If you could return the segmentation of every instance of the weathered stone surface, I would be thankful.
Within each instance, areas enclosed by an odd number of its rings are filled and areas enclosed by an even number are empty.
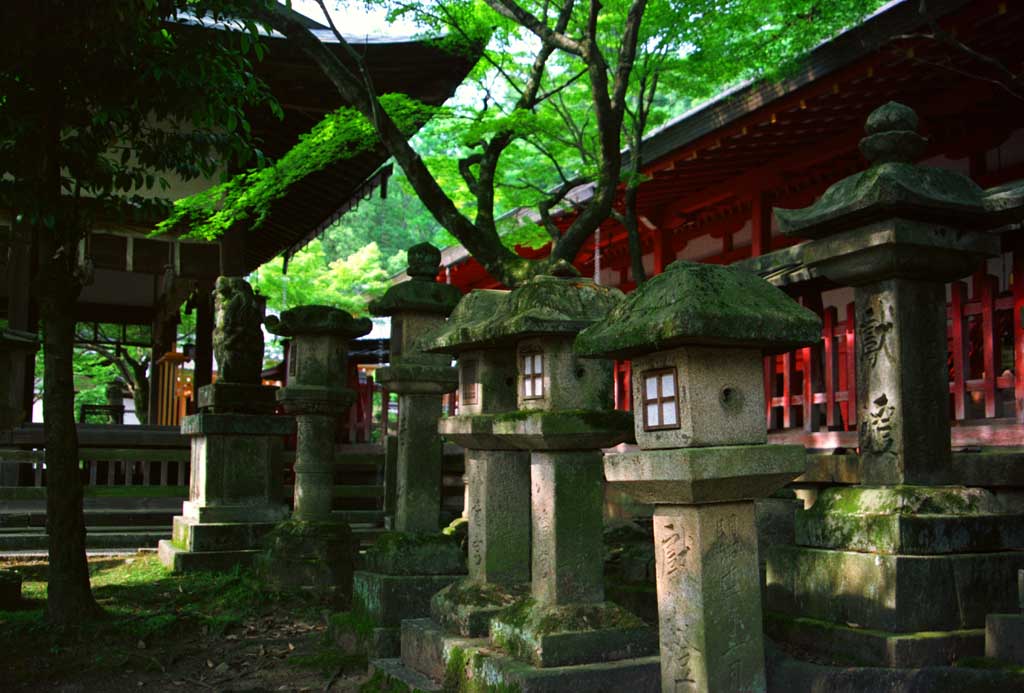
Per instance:
[[[891,554],[939,554],[1005,550],[1024,546],[1024,515],[1006,514],[997,498],[989,491],[977,488],[949,487],[898,486],[873,488],[869,487],[833,488],[824,490],[811,508],[797,513],[795,533],[797,544],[825,548],[835,548]]]
[[[397,312],[405,311],[446,316],[451,312],[462,297],[461,291],[455,286],[436,282],[441,259],[440,250],[428,243],[422,243],[410,247],[407,252],[409,281],[392,285],[384,295],[370,302],[369,309],[373,315],[384,316],[393,315]]]
[[[296,417],[298,429],[294,470],[295,476],[293,517],[298,520],[322,522],[330,519],[332,508],[334,480],[334,444],[337,422],[334,416],[303,414]]]
[[[471,579],[462,579],[437,592],[431,599],[431,615],[435,623],[448,632],[458,634],[465,637],[485,637],[489,634],[490,621],[499,611],[528,596],[530,589],[529,582],[502,584],[478,581]]]
[[[468,560],[469,575],[473,580],[505,584],[525,583],[530,580],[531,529],[530,519],[531,487],[530,455],[519,451],[470,450],[466,451],[468,486],[469,551]]]
[[[424,533],[418,534],[398,532],[389,532],[380,535],[374,544],[366,552],[364,562],[367,571],[384,574],[412,576],[419,575],[464,575],[466,571],[466,560],[456,541],[451,537],[434,533]]]
[[[277,399],[288,414],[297,416],[306,414],[336,417],[343,413],[354,402],[355,392],[349,388],[337,387],[307,386],[296,384],[280,389],[277,394]]]
[[[469,416],[511,411],[517,409],[517,364],[514,350],[509,349],[465,350],[459,357],[460,397],[459,406],[461,415]]]
[[[419,344],[424,351],[445,353],[457,355],[469,350],[476,351],[489,342],[490,337],[481,326],[503,310],[503,304],[509,295],[510,291],[484,290],[476,289],[465,295],[451,313],[448,320],[421,336]]]
[[[767,570],[768,609],[793,616],[801,616],[837,623],[855,624],[861,628],[895,632],[942,631],[983,628],[986,614],[1016,608],[1016,571],[1024,566],[1024,552],[1004,552],[918,556],[878,554],[777,545],[769,550]]]
[[[892,279],[857,288],[855,292],[858,333],[869,336],[857,341],[857,384],[859,433],[864,484],[929,483],[948,483],[951,465],[948,411],[948,377],[946,371],[946,323],[944,287],[941,283]]]
[[[534,452],[531,459],[532,583],[532,597],[543,605],[561,605],[573,603],[594,603],[603,601],[603,520],[602,516],[603,486],[601,455],[600,451],[552,452]]]
[[[295,421],[289,417],[281,416],[266,416],[246,414],[219,414],[202,413],[188,416],[182,418],[181,429],[182,435],[193,436],[209,435],[240,436],[287,436],[295,432]]]
[[[407,394],[400,397],[396,466],[397,478],[397,499],[394,529],[403,532],[436,532],[440,525],[442,447],[437,431],[437,422],[441,414],[441,396]]]
[[[896,633],[847,626],[805,617],[798,618],[769,611],[766,615],[766,633],[769,637],[843,665],[906,668],[948,665],[962,658],[982,656],[984,631],[977,629]]]
[[[625,299],[608,317],[583,331],[576,339],[575,346],[580,355],[623,358],[690,345],[741,347],[757,350],[782,351],[814,343],[820,339],[821,323],[818,317],[798,304],[780,290],[754,274],[726,266],[675,261],[661,274],[651,278]]]
[[[517,363],[520,367],[526,355],[539,355],[543,361],[542,396],[528,398],[523,381],[525,377],[521,371],[519,377],[517,406],[519,410],[557,411],[562,410],[613,410],[613,361],[605,359],[581,359],[573,349],[571,336],[555,335],[521,339],[516,345]]]
[[[464,650],[470,648],[479,648],[487,645],[487,639],[480,637],[469,638],[458,636],[454,636],[442,630],[433,619],[404,619],[401,626],[401,661],[405,666],[422,674],[437,682],[444,682],[448,662],[456,648]]]
[[[660,506],[655,509],[654,523],[659,601],[662,690],[682,690],[732,691],[765,689],[760,590],[753,502],[741,502],[688,506]]]
[[[1024,614],[988,614],[986,618],[985,631],[985,656],[1002,661],[1019,665],[1024,665]]]
[[[430,598],[438,591],[455,581],[461,579],[464,575],[387,575],[380,573],[365,571],[355,571],[353,578],[353,610],[365,614],[376,623],[384,627],[398,627],[403,619],[430,617]]]
[[[628,412],[608,410],[529,411],[520,410],[513,412],[494,415],[493,432],[512,444],[524,449],[553,451],[595,449],[609,447],[629,439],[632,432],[632,414]]]
[[[262,365],[264,341],[261,325],[264,310],[257,300],[250,285],[240,277],[217,277],[214,289],[214,311],[213,350],[218,366],[218,377],[222,382],[258,384]]]
[[[655,652],[657,648],[656,633],[637,617],[611,602],[559,605],[538,603],[533,600],[524,600],[498,613],[491,621],[491,641],[521,661],[540,667],[555,667],[641,657]]]
[[[0,570],[0,610],[12,610],[20,606],[21,600],[22,576],[16,572],[9,570]]]
[[[379,369],[375,373],[378,382],[397,394],[428,394],[439,395],[454,391],[458,385],[457,370],[447,363],[439,364],[428,364],[412,362],[410,357],[402,361]]]
[[[280,316],[271,316],[266,319],[266,328],[273,334],[288,337],[319,335],[324,337],[328,335],[348,340],[363,336],[372,329],[372,322],[367,318],[355,318],[350,314],[337,308],[321,305],[304,305],[283,311]]]
[[[260,553],[259,549],[235,549],[229,550],[196,552],[188,551],[178,547],[170,540],[160,540],[158,544],[158,558],[165,567],[176,573],[222,571],[228,571],[238,567],[246,568],[252,566]]]
[[[438,420],[438,433],[450,442],[462,446],[467,449],[484,450],[517,450],[521,449],[506,440],[505,436],[494,433],[495,415],[456,415],[442,418]]]
[[[190,518],[179,516],[173,519],[172,534],[172,542],[180,549],[193,552],[225,551],[236,550],[253,550],[259,548],[262,538],[275,527],[274,522],[256,522],[202,523]],[[282,510],[279,520],[286,514]]]
[[[423,691],[445,690],[507,690],[522,693],[635,693],[657,693],[660,689],[657,657],[646,657],[565,667],[537,668],[485,648],[453,648],[446,666],[445,687],[406,667],[397,659],[372,661],[370,684],[389,691],[416,693]]]
[[[632,389],[636,406],[634,422],[637,443],[643,449],[763,444],[767,442],[764,397],[763,356],[759,350],[687,346],[633,358],[632,364]],[[643,404],[648,372],[674,369],[674,373],[660,373],[657,378],[674,378],[670,391],[674,393],[677,427],[646,431]]]
[[[611,454],[604,456],[604,472],[609,484],[619,488],[641,502],[668,504],[705,503],[758,498],[769,495],[801,473],[806,466],[806,455],[803,446],[785,445],[752,445],[641,451]]]
[[[337,608],[346,608],[351,604],[354,548],[350,527],[344,522],[315,522],[292,519],[279,524],[263,538],[264,550],[255,561],[256,571],[272,586],[290,589],[304,588]]]
[[[198,388],[197,406],[200,411],[212,413],[232,413],[269,414],[273,413],[276,402],[276,387],[259,384],[237,383],[223,382],[219,381],[205,386]]]
[[[834,184],[810,207],[800,210],[775,209],[781,233],[813,238],[863,224],[875,219],[901,216],[955,224],[968,228],[985,224],[984,192],[970,178],[956,171],[910,164],[920,155],[926,141],[917,134],[917,117],[910,108],[890,101],[869,115],[865,130],[868,136],[861,140],[861,150],[872,165],[866,170],[848,177]]]
[[[272,429],[270,435],[209,434],[193,435],[191,439],[192,471],[190,481],[190,494],[184,510],[186,515],[203,521],[202,511],[209,510],[211,522],[214,515],[219,515],[223,521],[273,521],[280,519],[283,506],[281,494],[282,440],[274,430],[278,421],[291,422],[284,417],[244,417],[263,421],[247,421],[246,426],[263,423]],[[227,416],[236,419],[243,415],[197,415],[209,423],[212,417]]]

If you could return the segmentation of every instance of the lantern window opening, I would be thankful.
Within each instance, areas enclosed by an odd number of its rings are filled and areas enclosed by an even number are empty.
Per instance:
[[[677,369],[672,367],[644,371],[642,375],[643,389],[642,394],[644,431],[650,431],[672,429],[679,429],[681,425],[679,419],[677,376]]]
[[[460,397],[464,404],[477,404],[478,400],[477,396],[478,388],[478,364],[476,360],[467,360],[462,363],[462,379]]]
[[[523,399],[544,399],[544,383],[543,356],[542,352],[530,350],[522,353],[520,359],[520,367]]]

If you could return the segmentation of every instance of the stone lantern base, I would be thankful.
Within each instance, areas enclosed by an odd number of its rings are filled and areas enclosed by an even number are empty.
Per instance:
[[[190,499],[183,504],[182,513],[174,518],[172,539],[159,542],[159,556],[162,563],[175,571],[226,570],[238,565],[249,566],[258,552],[261,538],[286,516],[288,511],[281,494],[282,452],[283,438],[295,430],[292,418],[269,415],[228,413],[202,413],[183,419],[182,433],[191,437],[191,468]],[[218,390],[217,395],[234,394],[233,387]]]
[[[335,609],[347,609],[351,602],[354,555],[356,546],[353,542],[351,530],[345,522],[309,521],[290,519],[277,525],[263,540],[264,549],[255,560],[256,572],[273,587],[281,589],[301,589],[308,590]]]
[[[1003,513],[997,499],[985,489],[960,487],[889,486],[875,487],[831,488],[821,494],[812,509],[796,513],[796,546],[776,546],[770,550],[767,563],[767,627],[772,637],[844,663],[891,667],[914,667],[951,664],[960,658],[984,654],[986,614],[1017,608],[1017,571],[1024,567],[1024,552],[1011,550],[1024,546],[1024,516]]]
[[[390,532],[379,536],[365,556],[365,570],[356,571],[353,576],[352,610],[373,624],[371,657],[393,657],[398,655],[400,648],[400,628],[402,620],[429,617],[431,609],[431,600],[435,593],[464,577],[466,573],[465,557],[457,542],[451,537],[439,534],[421,534]]]

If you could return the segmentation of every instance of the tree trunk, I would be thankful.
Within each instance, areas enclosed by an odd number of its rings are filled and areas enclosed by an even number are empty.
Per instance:
[[[637,211],[637,188],[634,183],[630,183],[625,192],[625,211],[622,222],[627,231],[628,246],[631,260],[631,267],[633,275],[633,279],[637,286],[643,284],[647,278],[643,263],[643,252],[639,234],[639,221]]]
[[[77,433],[74,414],[73,353],[74,333],[74,304],[78,293],[77,282],[73,275],[74,259],[69,259],[55,240],[56,231],[42,228],[39,232],[41,254],[40,299],[44,344],[44,384],[43,405],[47,482],[47,526],[49,545],[49,579],[47,597],[47,620],[59,626],[71,626],[102,614],[91,592],[85,549],[85,526],[83,508],[83,490],[79,466]]]

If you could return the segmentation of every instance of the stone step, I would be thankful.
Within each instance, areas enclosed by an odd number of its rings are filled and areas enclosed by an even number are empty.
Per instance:
[[[432,618],[404,619],[401,626],[401,661],[404,666],[437,681],[443,681],[448,661],[448,657],[454,648],[484,648],[488,642],[487,638],[467,638],[446,634]]]
[[[95,549],[116,549],[155,548],[161,539],[169,539],[171,535],[170,526],[165,527],[121,527],[87,528],[86,541],[86,548]],[[0,551],[39,550],[46,550],[48,543],[48,535],[39,528],[29,528],[29,531],[0,531]]]
[[[230,570],[236,566],[250,567],[260,550],[253,549],[191,552],[182,550],[174,546],[169,539],[160,539],[158,547],[158,553],[161,563],[176,572],[211,571],[221,571]]]
[[[180,511],[180,503],[178,508],[172,509],[158,509],[144,510],[123,509],[85,510],[84,514],[87,527],[117,526],[150,526],[165,525],[169,526],[175,513]],[[19,512],[0,512],[0,528],[27,526],[43,528],[46,523],[46,513],[44,509]]]
[[[399,658],[392,659],[377,659],[370,662],[370,683],[376,686],[376,690],[392,691],[396,693],[432,692],[445,690],[442,685],[403,665]]]

